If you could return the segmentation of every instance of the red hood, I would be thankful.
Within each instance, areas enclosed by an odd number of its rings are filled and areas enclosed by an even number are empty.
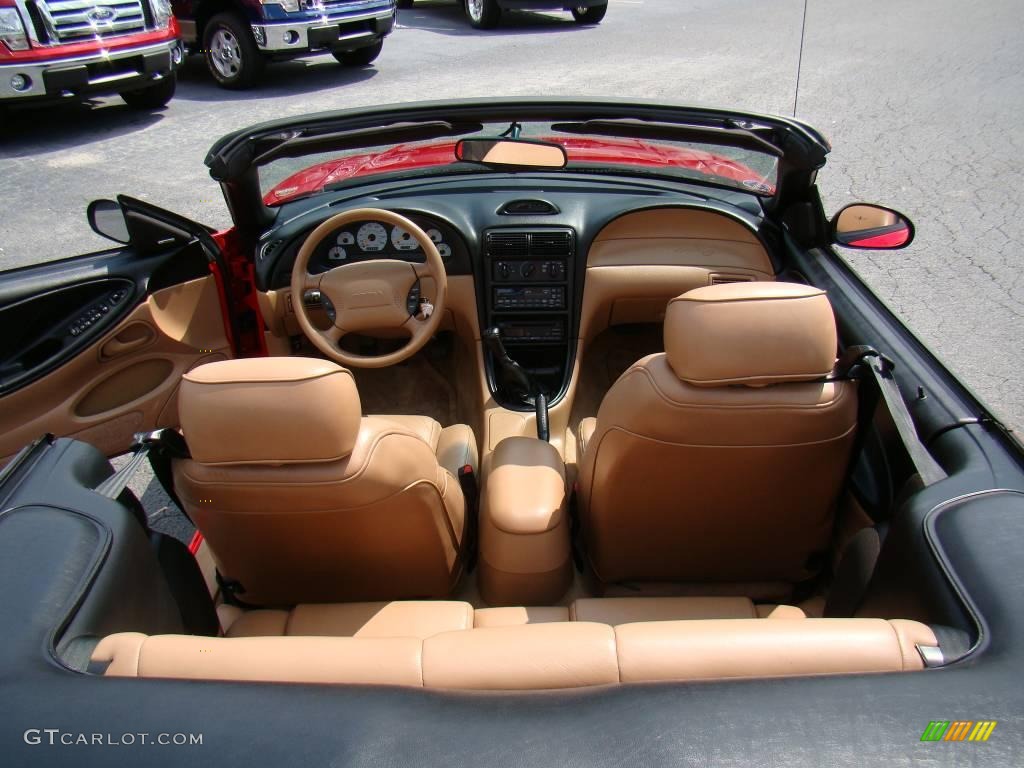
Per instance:
[[[688,169],[710,176],[732,180],[761,193],[773,194],[775,188],[758,173],[732,159],[701,150],[654,144],[632,139],[604,139],[549,137],[544,139],[561,144],[567,151],[570,163],[587,163]],[[269,205],[277,205],[299,196],[319,191],[328,185],[354,177],[455,164],[455,141],[426,145],[396,145],[383,151],[347,156],[317,164],[291,175],[268,192],[263,200]]]

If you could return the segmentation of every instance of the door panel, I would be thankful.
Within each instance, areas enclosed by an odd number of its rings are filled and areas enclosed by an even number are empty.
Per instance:
[[[154,291],[119,320],[94,331],[95,338],[52,371],[0,399],[0,465],[5,462],[24,445],[45,432],[74,437],[94,445],[110,456],[128,449],[134,432],[178,425],[176,392],[182,374],[199,364],[232,357],[224,327],[218,290],[213,275],[207,275]],[[50,327],[63,333],[67,321],[61,319]],[[45,331],[41,335],[49,339],[58,337]],[[47,300],[33,297],[24,304]]]

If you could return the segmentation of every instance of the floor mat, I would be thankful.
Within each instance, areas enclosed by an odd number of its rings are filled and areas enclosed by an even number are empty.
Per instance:
[[[444,367],[447,360],[443,356],[438,362],[428,358],[429,352],[422,352],[401,363],[381,369],[352,369],[360,396],[363,414],[421,415],[430,417],[447,426],[457,423],[457,394],[451,383],[452,377],[446,377],[439,369]]]

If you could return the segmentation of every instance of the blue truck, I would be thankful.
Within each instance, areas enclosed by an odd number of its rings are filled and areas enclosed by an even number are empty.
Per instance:
[[[267,62],[286,60],[306,55],[330,52],[342,65],[363,66],[375,60],[381,51],[384,39],[393,29],[397,13],[395,0],[173,0],[173,9],[180,26],[182,39],[190,52],[203,54],[211,74],[220,86],[231,89],[249,88],[259,81]]]

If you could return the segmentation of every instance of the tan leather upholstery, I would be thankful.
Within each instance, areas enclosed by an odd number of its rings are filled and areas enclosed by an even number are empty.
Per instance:
[[[478,450],[473,432],[467,425],[459,424],[444,428],[434,419],[427,416],[413,415],[383,415],[374,417],[394,423],[414,433],[430,446],[437,456],[438,463],[456,477],[462,466],[470,465],[476,474],[479,469]]]
[[[509,606],[505,607],[482,608],[474,610],[474,627],[497,627],[556,622],[566,622],[570,620],[570,608],[557,606],[522,607],[518,606]]]
[[[837,349],[836,327],[830,304],[824,292],[811,286],[777,282],[750,282],[708,286],[689,291],[669,302],[664,325],[665,352],[669,365],[680,379],[696,386],[722,386],[730,384],[765,385],[791,381],[799,382],[823,378],[831,372]]]
[[[239,611],[224,624],[226,637],[289,636],[382,637],[417,637],[423,639],[444,632],[472,628],[514,626],[529,624],[579,621],[611,625],[655,621],[768,618],[775,619],[801,619],[807,617],[802,607],[776,604],[754,604],[745,597],[624,597],[620,598],[583,598],[575,600],[570,606],[513,606],[473,609],[469,603],[457,601],[408,601],[330,604],[301,604],[289,610],[259,610]]]
[[[570,609],[571,620],[602,623],[614,626],[637,622],[748,618],[759,618],[758,608],[749,599],[740,597],[629,597],[625,598],[591,598],[575,600]]]
[[[244,612],[226,631],[227,637],[284,636],[373,637],[414,637],[422,639],[444,632],[472,628],[474,624],[474,611],[468,603],[453,601],[402,601],[390,602],[323,604],[301,604],[290,610],[256,610]]]
[[[907,635],[909,627],[879,619],[809,619],[801,622],[744,620],[633,623],[615,627],[620,674],[623,682],[789,676],[840,673],[900,671],[922,669],[924,663]],[[928,640],[927,645],[936,645],[931,629],[910,621],[915,628],[911,635]]]
[[[218,362],[200,366],[183,375],[179,400],[181,422],[194,460],[205,465],[274,464],[315,463],[340,460],[351,453],[359,434],[361,415],[358,393],[351,373],[331,362],[309,358],[249,358]]]
[[[547,442],[528,437],[511,437],[503,440],[487,458],[480,518],[479,584],[481,596],[490,605],[556,603],[571,585],[572,571],[568,515],[566,511],[567,495],[564,465],[556,449]]]
[[[665,328],[667,354],[650,355],[630,367],[605,395],[580,464],[579,487],[580,512],[588,559],[596,577],[603,582],[798,582],[814,574],[832,532],[835,503],[844,479],[856,423],[857,393],[852,382],[821,382],[835,358],[835,326],[826,297],[816,290],[773,283],[716,285],[692,291],[672,304]],[[724,380],[751,386],[707,386],[708,382]],[[700,387],[679,378],[679,372],[700,380]],[[758,344],[775,352],[765,357],[757,351]],[[695,342],[680,339],[690,333],[703,337]],[[824,325],[824,329],[807,330],[812,322]]]
[[[597,419],[594,417],[587,417],[580,421],[578,432],[579,433],[578,442],[578,455],[582,456],[585,452],[587,444],[591,439],[597,427]]]
[[[475,441],[468,427],[446,432],[428,418],[408,428],[394,418],[359,418],[360,404],[350,373],[331,362],[298,357],[248,359],[198,368],[190,374],[181,391],[182,428],[194,458],[174,462],[175,487],[187,511],[208,542],[222,578],[241,584],[240,600],[259,606],[448,596],[461,573],[466,509],[459,482],[437,461],[441,442],[447,457],[475,456]]]
[[[423,644],[423,680],[426,687],[471,689],[522,690],[553,688],[568,688],[619,682],[614,630],[606,625],[567,622],[563,623],[545,623],[444,633],[428,639]]]
[[[924,665],[916,646],[937,646],[932,629],[915,621],[870,619],[808,619],[801,621],[733,619],[725,620],[656,621],[613,625],[589,622],[556,622],[490,626],[437,633],[426,637],[264,637],[218,638],[173,635],[148,637],[134,632],[104,637],[91,655],[95,663],[107,663],[106,676],[398,685],[437,688],[513,690],[566,688],[622,682],[713,679],[920,670]]]

